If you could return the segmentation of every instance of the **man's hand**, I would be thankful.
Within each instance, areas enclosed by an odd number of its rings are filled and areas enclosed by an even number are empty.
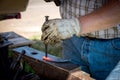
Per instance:
[[[56,19],[50,20],[44,23],[42,27],[42,35],[41,40],[45,42],[46,43],[55,44],[61,41],[62,40],[70,38],[75,34],[77,36],[79,36],[80,30],[80,25],[79,20],[75,18],[76,19]]]

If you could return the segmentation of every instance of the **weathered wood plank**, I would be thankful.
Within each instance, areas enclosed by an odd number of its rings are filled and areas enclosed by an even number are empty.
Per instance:
[[[69,62],[64,62],[60,63],[50,62],[43,60],[43,55],[44,57],[45,53],[34,49],[27,46],[25,46],[23,47],[15,48],[13,49],[14,53],[19,54],[23,51],[21,50],[25,50],[26,52],[26,53],[23,57],[24,60],[29,63],[34,70],[35,70],[38,75],[46,78],[50,80],[82,80],[78,77],[80,76],[76,76],[75,74],[73,74],[76,70],[77,68],[77,71],[81,71],[78,65],[76,65],[68,61]],[[49,54],[48,57],[49,57],[53,59],[61,59],[57,57]]]

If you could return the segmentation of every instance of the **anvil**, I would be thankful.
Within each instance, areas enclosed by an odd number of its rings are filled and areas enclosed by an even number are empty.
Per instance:
[[[69,61],[61,62],[51,62],[43,60],[43,57],[45,53],[41,51],[39,51],[30,47],[26,46],[22,47],[14,48],[13,51],[16,55],[21,54],[24,49],[26,52],[24,56],[23,55],[23,60],[27,62],[33,69],[36,73],[37,74],[40,76],[47,78],[47,80],[80,80],[79,77],[78,77],[74,75],[70,75],[77,70],[77,71],[81,71],[79,66],[75,64],[73,64],[73,63]],[[48,58],[49,57],[56,60],[58,59],[62,61],[62,58],[61,58],[48,54]]]

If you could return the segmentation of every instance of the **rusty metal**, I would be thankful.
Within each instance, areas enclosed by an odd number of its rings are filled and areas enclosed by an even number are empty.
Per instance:
[[[39,76],[41,76],[47,78],[47,80],[68,80],[68,76],[69,78],[71,73],[71,72],[75,70],[77,68],[79,68],[79,66],[72,63],[68,61],[60,63],[50,62],[43,60],[43,57],[45,53],[41,51],[39,51],[35,49],[31,48],[27,46],[23,46],[25,47],[14,48],[13,51],[16,55],[21,54],[23,49],[24,51],[25,49],[26,53],[23,57],[23,61],[24,59],[30,66],[31,64],[31,66]],[[53,59],[59,59],[63,60],[62,59],[52,55],[48,54],[48,58],[49,57]],[[74,77],[74,79],[74,80],[79,80],[78,77]],[[33,52],[37,54],[32,54]],[[73,80],[73,79],[69,79],[69,80]]]
[[[17,66],[18,64],[20,67],[20,63],[22,59],[22,56],[26,53],[24,49],[21,54],[19,54],[17,59],[11,63],[10,68],[10,69],[14,70]]]

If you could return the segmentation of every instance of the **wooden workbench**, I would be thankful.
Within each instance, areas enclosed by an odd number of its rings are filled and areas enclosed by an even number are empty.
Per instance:
[[[94,80],[94,79],[90,77],[90,75],[84,72],[84,74],[81,70],[79,65],[74,64],[69,61],[65,62],[51,62],[43,60],[43,56],[45,56],[45,53],[41,51],[39,51],[35,49],[31,48],[27,46],[22,46],[24,47],[15,48],[14,47],[13,52],[17,55],[23,54],[22,53],[24,49],[25,53],[22,58],[23,58],[24,62],[25,61],[35,70],[36,74],[45,78],[47,78],[47,80]],[[48,54],[48,58],[49,57],[56,60],[58,59],[60,60],[64,60],[60,58],[52,55]]]

